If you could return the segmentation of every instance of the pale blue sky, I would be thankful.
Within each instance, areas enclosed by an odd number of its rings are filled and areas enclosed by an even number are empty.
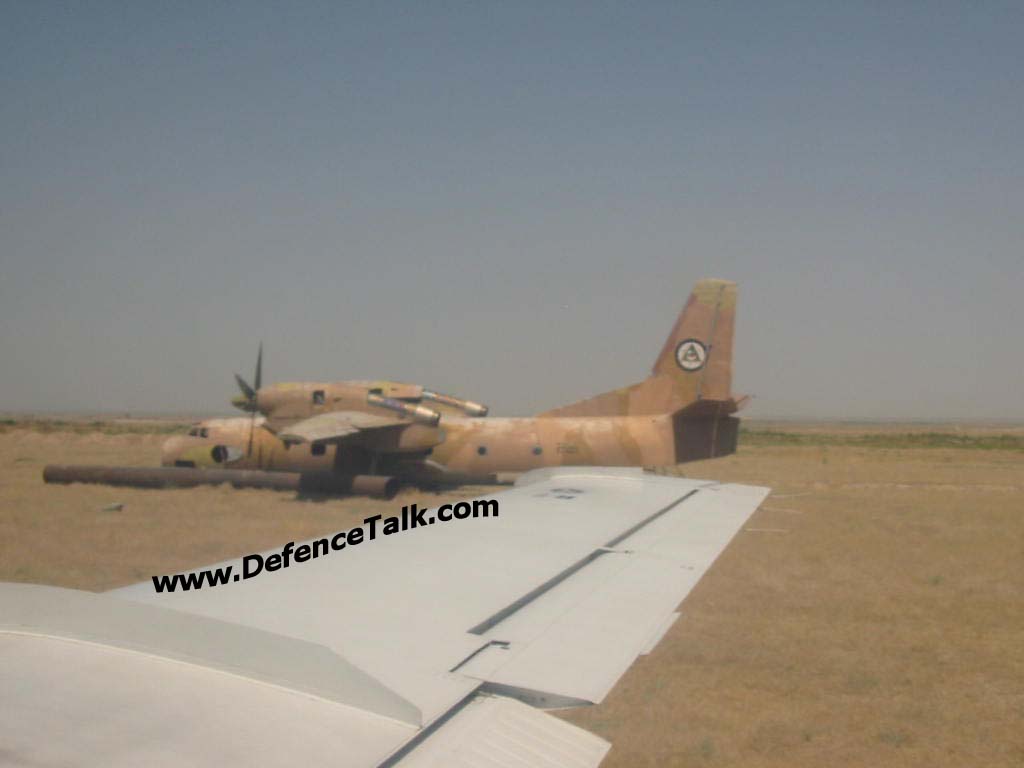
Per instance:
[[[735,389],[758,395],[751,416],[1024,418],[1024,310],[1024,5],[1017,3],[678,3],[110,4],[69,6],[6,2],[0,40],[0,410],[229,411],[233,370],[250,376],[258,340],[265,340],[267,380],[395,377],[488,402],[497,413],[525,414],[640,379],[646,374],[693,281],[707,275],[740,282]]]

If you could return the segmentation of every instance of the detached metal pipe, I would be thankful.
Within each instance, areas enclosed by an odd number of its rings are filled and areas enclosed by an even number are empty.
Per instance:
[[[362,495],[389,498],[393,497],[401,485],[399,478],[388,476],[364,475],[341,475],[330,473],[309,473],[301,475],[299,492]]]
[[[299,490],[299,473],[276,473],[254,470],[201,469],[182,467],[127,467],[84,465],[47,465],[42,472],[45,483],[72,483],[77,482],[150,488],[173,487],[189,487],[229,483],[237,487],[255,487],[282,490]]]
[[[202,485],[217,485],[227,483],[237,488],[255,488],[312,493],[329,493],[386,496],[393,496],[401,483],[397,478],[385,476],[353,475],[342,475],[326,472],[316,473],[270,472],[261,470],[203,469],[180,467],[120,467],[85,465],[47,465],[42,472],[45,483],[89,483],[146,488],[191,487]]]

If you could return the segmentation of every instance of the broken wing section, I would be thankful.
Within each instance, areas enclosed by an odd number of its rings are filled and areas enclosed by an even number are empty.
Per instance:
[[[374,453],[385,454],[424,454],[444,440],[444,430],[429,425],[411,422],[407,419],[357,411],[336,411],[320,414],[300,421],[269,419],[268,425],[285,444],[306,443],[331,443],[358,446]]]
[[[336,411],[321,414],[299,421],[289,420],[283,421],[269,420],[268,425],[285,443],[335,442],[363,431],[399,426],[407,423],[399,419],[386,417],[370,413],[351,411]]]

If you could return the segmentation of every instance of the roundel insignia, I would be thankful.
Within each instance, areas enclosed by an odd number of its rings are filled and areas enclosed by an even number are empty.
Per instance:
[[[705,364],[707,356],[707,350],[703,343],[695,339],[690,338],[680,342],[676,349],[676,357],[677,363],[682,370],[689,372],[695,372],[703,368]]]

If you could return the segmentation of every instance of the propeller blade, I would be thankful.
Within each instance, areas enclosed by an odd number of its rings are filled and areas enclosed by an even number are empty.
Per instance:
[[[260,342],[259,347],[254,379],[255,389],[257,391],[261,388],[262,374],[262,342]]]
[[[261,387],[262,381],[262,340],[259,344],[254,379],[254,385],[251,397],[253,407],[251,412],[249,438],[248,443],[248,455],[252,457],[256,411],[258,410],[258,392]]]
[[[239,388],[248,400],[254,400],[256,396],[256,392],[239,374],[235,373],[234,376]]]

